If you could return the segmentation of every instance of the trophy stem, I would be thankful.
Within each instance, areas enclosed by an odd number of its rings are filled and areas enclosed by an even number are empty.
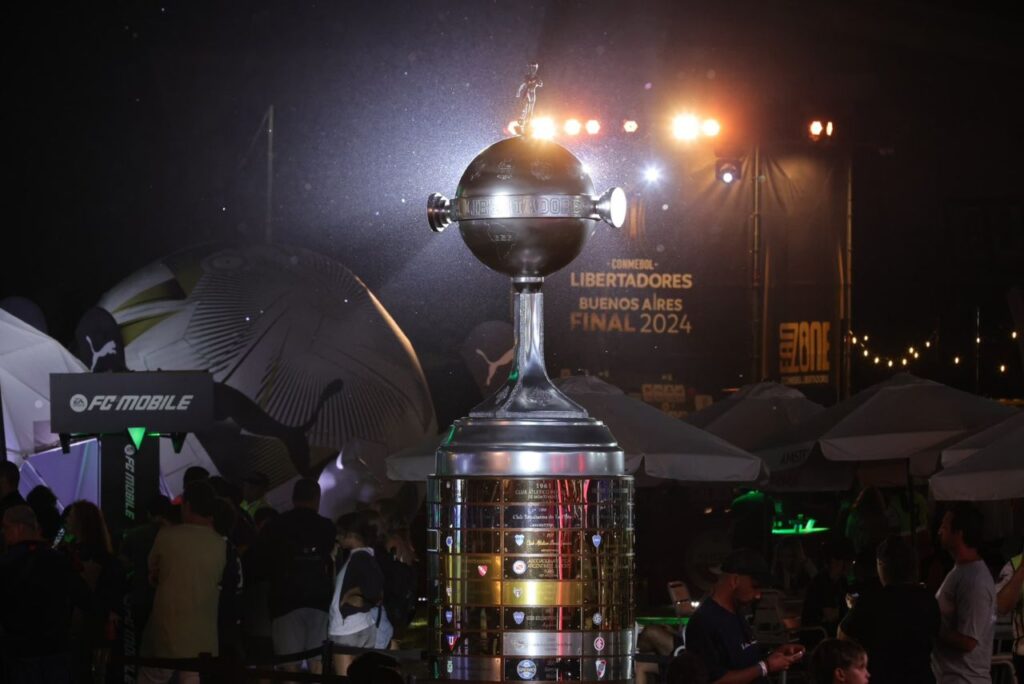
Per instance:
[[[515,306],[515,362],[504,385],[494,394],[470,412],[471,417],[503,418],[522,417],[527,414],[532,418],[584,418],[588,417],[587,411],[567,397],[553,385],[546,371],[544,354],[542,277],[519,276],[512,279],[513,291],[512,295]]]

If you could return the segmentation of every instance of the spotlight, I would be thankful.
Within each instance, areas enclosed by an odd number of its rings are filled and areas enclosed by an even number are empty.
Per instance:
[[[681,140],[690,141],[694,140],[699,136],[700,130],[700,123],[696,116],[690,115],[681,115],[674,118],[672,124],[672,129],[674,137]]]
[[[599,132],[601,127],[599,121],[593,119],[586,121],[585,128],[586,132],[590,135],[595,135]]]
[[[564,122],[564,130],[567,135],[574,136],[579,134],[582,129],[582,125],[578,120],[574,119],[570,119]]]
[[[832,121],[813,120],[809,125],[808,129],[810,140],[817,141],[821,138],[823,134],[827,137],[832,137],[834,130],[834,125]]]
[[[552,139],[555,135],[555,122],[549,117],[540,117],[531,121],[531,133],[534,138],[543,139]]]
[[[731,184],[741,178],[741,166],[738,159],[720,159],[716,161],[715,168],[716,178],[721,181],[727,184]]]
[[[623,124],[623,130],[627,133],[635,133],[638,129],[638,123],[634,120],[626,120]]]
[[[714,119],[705,119],[702,124],[701,129],[702,133],[707,137],[713,137],[718,135],[721,131],[721,127],[718,121]]]
[[[661,170],[654,166],[650,166],[645,169],[644,174],[644,179],[649,183],[653,183],[658,181],[661,177]]]

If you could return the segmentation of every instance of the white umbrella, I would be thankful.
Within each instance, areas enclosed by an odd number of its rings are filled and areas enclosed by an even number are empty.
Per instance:
[[[822,406],[808,399],[798,390],[776,383],[765,382],[745,386],[728,398],[690,415],[685,419],[689,424],[699,427],[745,450],[753,449],[770,437],[791,429],[801,422],[823,411]]]
[[[57,341],[5,311],[0,309],[0,389],[3,407],[3,426],[5,434],[7,459],[19,462],[31,454],[58,445],[59,437],[50,430],[50,373],[87,372],[86,367]]]
[[[938,383],[907,375],[895,382],[884,383],[875,390],[865,390],[869,395],[818,439],[825,458],[836,461],[872,461],[909,458],[930,449],[966,432],[991,425],[1014,413],[1015,409],[991,400]],[[863,392],[848,401],[855,401]]]
[[[1024,497],[1024,425],[1018,423],[1016,427],[972,455],[932,476],[929,483],[933,496],[938,500],[992,501]]]
[[[555,382],[563,392],[608,426],[625,453],[627,470],[633,474],[643,462],[645,473],[653,477],[693,482],[755,482],[766,472],[761,460],[717,437],[665,414],[642,401],[625,395],[621,390],[592,376],[577,376]],[[422,480],[434,471],[434,453],[445,435],[425,440],[416,446],[387,457],[388,475],[391,479]]]
[[[767,472],[762,461],[748,452],[716,436],[668,415],[641,400],[630,397],[617,388],[593,376],[573,376],[556,382],[560,389],[587,410],[590,415],[608,425],[627,457],[627,468],[634,472],[643,458],[644,472],[652,477],[690,482],[754,482]]]
[[[1024,412],[1018,411],[1008,418],[953,444],[941,451],[941,462],[943,468],[948,468],[960,462],[981,450],[989,446],[1024,426]]]

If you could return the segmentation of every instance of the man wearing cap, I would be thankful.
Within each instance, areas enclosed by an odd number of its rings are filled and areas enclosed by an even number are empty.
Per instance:
[[[765,657],[745,618],[737,613],[741,608],[760,598],[760,586],[769,582],[768,564],[757,552],[745,549],[732,552],[722,563],[719,576],[709,596],[703,600],[685,628],[685,646],[687,651],[700,657],[709,672],[710,681],[722,684],[748,684],[754,682],[766,682],[769,674],[785,671],[804,655],[804,647],[797,644],[783,645]]]
[[[269,479],[267,475],[259,471],[254,471],[244,479],[242,484],[243,496],[243,500],[241,507],[251,518],[255,518],[256,513],[259,509],[269,507],[269,503],[266,501],[265,496],[269,486]]]

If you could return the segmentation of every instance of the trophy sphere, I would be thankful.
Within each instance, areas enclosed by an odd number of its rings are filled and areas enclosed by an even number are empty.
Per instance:
[[[554,142],[519,136],[499,141],[484,150],[469,164],[460,181],[452,207],[463,239],[474,255],[489,268],[513,277],[544,277],[569,264],[580,252],[601,218],[596,208],[593,183],[580,161],[568,150]]]

